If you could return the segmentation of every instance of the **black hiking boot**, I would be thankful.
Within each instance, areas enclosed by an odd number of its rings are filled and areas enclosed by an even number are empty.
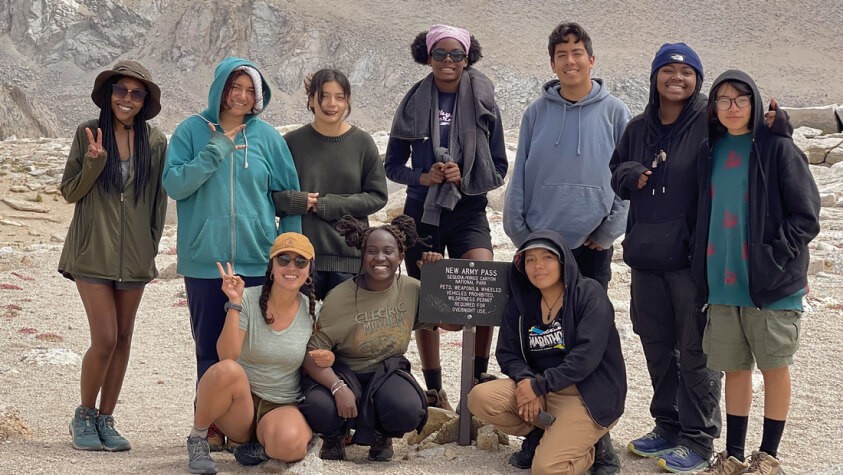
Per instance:
[[[590,470],[590,475],[611,475],[620,473],[620,462],[612,444],[610,435],[608,432],[601,437],[595,445],[595,457],[594,462]]]
[[[385,462],[390,461],[394,455],[392,443],[392,439],[379,432],[375,432],[375,443],[370,448],[368,454],[368,461]]]
[[[320,452],[320,458],[323,460],[346,460],[344,434],[340,434],[338,435],[323,435],[322,438],[323,443]]]
[[[533,459],[540,440],[544,433],[544,429],[537,429],[532,430],[525,438],[522,444],[521,450],[514,453],[509,459],[508,463],[513,466],[520,469],[530,469],[532,464]]]

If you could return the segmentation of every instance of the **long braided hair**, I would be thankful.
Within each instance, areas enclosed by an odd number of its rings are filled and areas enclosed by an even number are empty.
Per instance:
[[[265,275],[265,279],[262,288],[259,303],[261,314],[268,326],[274,323],[274,318],[267,315],[267,306],[271,291],[273,280],[272,274],[273,258],[269,262]],[[315,330],[316,321],[315,308],[316,308],[315,285],[313,278],[313,271],[315,260],[311,258],[310,265],[310,273],[305,283],[301,288],[300,291],[309,297],[309,313]]]
[[[98,180],[99,185],[106,194],[119,194],[124,187],[120,164],[119,150],[115,136],[115,121],[111,107],[112,87],[122,76],[114,76],[108,80],[100,90],[102,97],[101,103],[109,106],[101,108],[98,120],[98,125],[102,130],[103,147],[107,153],[106,164]],[[140,199],[145,185],[151,181],[151,163],[152,151],[150,146],[145,116],[149,107],[149,96],[147,96],[140,111],[133,119],[134,141],[134,174],[135,178],[134,197],[135,205]]]
[[[347,245],[362,251],[366,247],[370,234],[377,230],[383,230],[391,234],[396,240],[400,254],[405,255],[407,250],[419,243],[425,246],[429,247],[418,234],[414,219],[406,215],[402,214],[397,216],[388,224],[375,227],[367,227],[361,222],[349,215],[343,216],[336,225],[337,232],[344,238]],[[358,275],[363,273],[362,257]]]

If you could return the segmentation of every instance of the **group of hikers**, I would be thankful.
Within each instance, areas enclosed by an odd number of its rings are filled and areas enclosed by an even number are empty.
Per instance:
[[[370,135],[347,121],[353,101],[348,76],[332,68],[309,74],[304,85],[312,122],[284,135],[258,117],[270,104],[271,87],[255,63],[230,56],[217,65],[205,110],[183,120],[169,139],[148,121],[160,113],[161,92],[144,65],[123,60],[97,76],[91,96],[100,116],[78,126],[62,180],[61,193],[76,206],[57,270],[75,282],[88,319],[92,340],[81,365],[81,401],[69,425],[73,448],[84,450],[128,451],[132,444],[115,429],[114,412],[128,363],[135,316],[146,284],[157,276],[155,259],[163,230],[168,196],[177,202],[177,269],[184,279],[197,365],[193,426],[186,441],[190,473],[217,473],[211,453],[229,447],[242,465],[303,460],[315,433],[322,438],[321,459],[346,460],[346,444],[367,445],[369,461],[392,460],[392,439],[425,426],[429,406],[450,409],[439,359],[439,330],[460,330],[460,326],[419,321],[420,267],[448,257],[483,261],[494,260],[486,193],[502,186],[510,171],[503,215],[504,230],[518,248],[509,271],[510,297],[502,317],[495,354],[505,378],[488,373],[493,328],[478,327],[470,412],[508,434],[525,437],[508,463],[537,473],[619,473],[620,465],[609,435],[624,411],[628,380],[613,308],[608,295],[614,241],[623,235],[623,259],[631,269],[631,321],[643,349],[652,385],[652,430],[628,443],[628,450],[671,472],[780,474],[778,451],[790,403],[790,368],[798,343],[802,298],[807,291],[808,244],[819,232],[819,196],[804,155],[794,145],[787,116],[771,102],[768,113],[752,77],[732,69],[716,78],[707,96],[701,92],[704,73],[699,55],[684,43],[664,44],[653,57],[647,108],[637,117],[591,73],[596,60],[590,35],[577,23],[559,23],[548,36],[549,63],[555,76],[523,113],[514,170],[508,170],[503,125],[492,82],[474,66],[483,57],[480,43],[464,28],[437,24],[412,39],[411,58],[431,71],[408,91],[396,108],[384,161]],[[763,437],[759,450],[745,451],[754,365],[764,377]],[[387,205],[387,178],[408,188],[403,213],[388,224],[370,227],[367,217]],[[415,380],[405,354],[415,331],[425,389]],[[723,452],[713,450],[721,431],[721,373],[725,372],[726,443]]]

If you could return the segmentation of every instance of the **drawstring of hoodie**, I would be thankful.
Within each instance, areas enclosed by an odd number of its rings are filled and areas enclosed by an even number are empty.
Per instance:
[[[558,134],[556,139],[553,146],[558,146],[564,131],[568,107],[564,106],[562,108],[562,119]],[[582,125],[581,118],[582,106],[577,106],[578,112],[578,124],[577,149],[577,156],[581,156],[581,137]]]

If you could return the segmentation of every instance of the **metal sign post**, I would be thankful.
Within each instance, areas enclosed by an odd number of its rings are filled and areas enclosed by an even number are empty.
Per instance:
[[[474,362],[476,326],[499,326],[508,297],[508,276],[511,263],[488,261],[475,261],[456,259],[447,259],[431,264],[425,264],[421,269],[421,289],[419,303],[419,318],[421,322],[464,325],[463,333],[459,411],[460,415],[458,442],[461,446],[471,445],[471,415],[467,406],[467,397],[474,384]]]

